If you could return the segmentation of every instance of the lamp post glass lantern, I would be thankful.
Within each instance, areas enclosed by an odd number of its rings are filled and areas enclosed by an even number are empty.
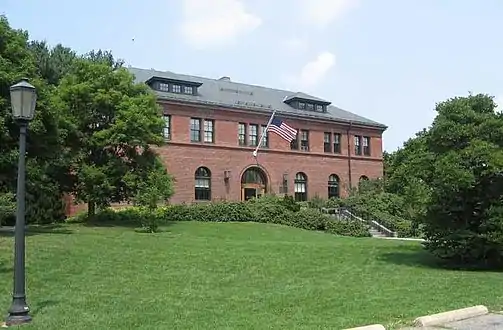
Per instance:
[[[7,326],[27,323],[31,321],[30,310],[26,302],[25,273],[25,175],[26,167],[25,163],[26,149],[26,135],[28,123],[33,119],[37,97],[35,87],[28,83],[26,79],[22,79],[20,82],[10,87],[10,91],[12,112],[12,116],[18,124],[20,129],[19,144],[18,176],[17,181],[16,201],[17,205],[16,210],[15,240],[14,255],[14,274],[13,297],[11,306],[5,323]]]
[[[28,121],[32,120],[34,116],[35,107],[37,99],[37,96],[35,87],[27,82],[27,79],[22,79],[20,82],[10,87],[10,91],[12,112],[13,117],[17,120]]]

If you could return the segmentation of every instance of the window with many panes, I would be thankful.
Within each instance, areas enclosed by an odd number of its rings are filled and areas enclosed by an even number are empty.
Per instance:
[[[321,112],[323,112],[323,105],[316,105],[316,111]]]
[[[209,169],[205,167],[199,167],[195,173],[195,187],[194,185],[195,200],[211,200],[211,173]]]
[[[181,86],[179,85],[174,85],[176,84],[172,85],[172,92],[177,93],[181,93]]]
[[[354,136],[354,147],[355,155],[360,155],[362,154],[361,141],[361,136]]]
[[[335,174],[333,174],[329,176],[328,183],[328,198],[338,198],[340,197],[339,186],[339,177]]]
[[[201,140],[201,119],[197,118],[191,118],[190,121],[190,141],[193,142],[200,142]]]
[[[370,156],[371,153],[370,148],[370,137],[365,136],[362,138],[363,150],[363,154],[367,156]]]
[[[193,94],[193,87],[191,86],[183,86],[183,93],[186,94]]]
[[[332,134],[329,132],[325,132],[324,135],[324,152],[328,153],[332,151],[332,145],[331,138]]]
[[[339,133],[334,133],[333,138],[333,152],[336,153],[340,154],[341,152],[341,134]]]
[[[297,130],[297,134],[295,138],[296,139],[294,139],[290,142],[290,146],[291,150],[299,150],[299,140],[298,142],[299,134],[299,130]]]
[[[307,177],[304,173],[300,172],[296,174],[294,184],[294,190],[295,200],[298,201],[307,201]]]
[[[246,124],[244,123],[239,123],[238,126],[238,137],[239,145],[242,146],[246,146]]]
[[[300,149],[303,151],[309,151],[309,131],[307,130],[301,130],[300,133],[300,145],[301,143]]]
[[[252,146],[257,146],[258,144],[258,125],[254,124],[250,124],[249,127],[249,145]]]
[[[263,136],[262,144],[261,147],[263,148],[267,148],[269,146],[268,141],[268,132],[266,132],[267,125],[261,125],[261,136]]]
[[[307,110],[313,111],[314,109],[314,104],[310,103],[308,103],[307,106]]]
[[[169,140],[171,139],[171,116],[169,115],[163,115],[164,122],[164,126],[163,133],[164,139]]]
[[[303,102],[299,102],[298,105],[299,109],[305,109],[306,108],[306,104]]]
[[[214,141],[214,121],[212,120],[205,119],[204,122],[204,142],[213,143]]]
[[[169,84],[165,83],[159,83],[159,90],[165,92],[169,92]]]

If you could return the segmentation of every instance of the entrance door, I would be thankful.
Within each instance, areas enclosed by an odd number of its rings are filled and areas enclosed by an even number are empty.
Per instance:
[[[254,188],[243,188],[243,198],[245,201],[250,199],[253,198],[257,197],[257,190]]]
[[[267,182],[267,178],[263,170],[258,167],[250,167],[242,174],[241,183],[241,196],[242,200],[248,200],[252,198],[258,198],[266,193]]]

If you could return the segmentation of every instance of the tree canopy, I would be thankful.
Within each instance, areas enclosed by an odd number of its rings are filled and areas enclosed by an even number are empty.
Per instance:
[[[52,222],[64,216],[62,197],[63,193],[71,193],[80,201],[88,202],[90,214],[94,213],[95,206],[103,207],[115,202],[131,201],[142,187],[139,183],[146,180],[152,171],[170,187],[171,179],[165,171],[158,171],[159,160],[152,147],[163,143],[162,132],[164,124],[155,96],[145,85],[135,83],[132,75],[122,67],[124,61],[115,59],[110,51],[94,50],[80,56],[70,48],[59,45],[51,47],[44,41],[29,41],[28,32],[11,28],[5,16],[0,18],[0,108],[0,193],[15,192],[18,154],[18,127],[11,117],[9,87],[26,76],[37,89],[38,99],[34,120],[29,125],[27,149],[27,202],[29,222]]]

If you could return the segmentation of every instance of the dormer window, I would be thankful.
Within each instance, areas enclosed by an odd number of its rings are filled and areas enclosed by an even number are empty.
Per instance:
[[[322,99],[315,97],[299,92],[292,95],[286,96],[283,102],[289,105],[294,108],[301,110],[315,111],[320,112],[327,112],[327,106],[331,104],[331,103]]]
[[[165,83],[159,83],[159,90],[165,92],[169,92],[169,84]]]
[[[153,89],[162,92],[182,94],[191,95],[197,95],[197,88],[203,84],[201,82],[193,81],[188,81],[176,79],[165,77],[154,76],[145,82]]]

